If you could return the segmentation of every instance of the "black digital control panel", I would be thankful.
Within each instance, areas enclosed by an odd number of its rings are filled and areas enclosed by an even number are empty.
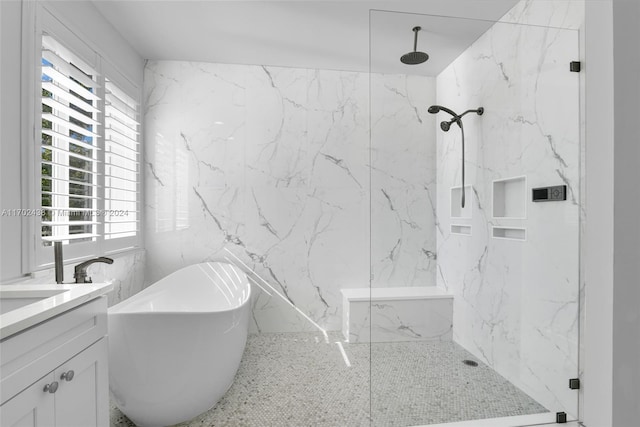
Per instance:
[[[558,201],[562,201],[566,200],[566,185],[559,185],[561,186],[541,187],[532,189],[532,201],[535,202]]]

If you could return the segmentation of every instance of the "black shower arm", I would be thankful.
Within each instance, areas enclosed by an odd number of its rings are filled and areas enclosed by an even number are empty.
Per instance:
[[[485,110],[481,107],[477,109],[471,109],[466,111],[459,115],[457,115],[450,110],[447,109],[443,107],[439,107],[444,111],[446,111],[455,116],[451,119],[450,119],[448,123],[451,124],[455,122],[457,123],[459,127],[463,127],[461,125],[461,121],[460,119],[465,115],[469,113],[476,113],[480,115],[482,115],[484,111],[482,110]]]
[[[465,139],[464,130],[461,119],[458,119],[457,122],[460,127],[461,131],[461,149],[462,153],[461,166],[461,175],[462,180],[461,193],[461,207],[464,208],[465,206]],[[462,113],[465,114],[467,113]]]
[[[470,109],[457,116],[458,118],[462,118],[465,115],[472,112],[478,113],[478,109]]]
[[[477,113],[478,115],[482,115],[484,111],[485,110],[481,107],[477,109],[471,109],[467,110],[461,114],[459,115],[454,115],[454,117],[450,120],[450,124],[451,123],[460,119],[465,115],[469,113]]]

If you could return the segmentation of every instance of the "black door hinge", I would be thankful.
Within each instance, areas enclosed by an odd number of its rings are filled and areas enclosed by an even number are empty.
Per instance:
[[[580,72],[581,70],[581,62],[579,61],[571,61],[570,64],[570,71],[573,72]]]
[[[567,423],[567,414],[564,412],[557,412],[556,415],[556,423]]]
[[[578,378],[573,378],[569,380],[569,388],[573,390],[581,389],[580,388],[580,379]]]

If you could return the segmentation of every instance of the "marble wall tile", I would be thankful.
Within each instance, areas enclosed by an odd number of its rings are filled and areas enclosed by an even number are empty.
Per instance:
[[[568,389],[566,380],[577,376],[579,271],[580,152],[579,129],[579,75],[568,71],[568,63],[578,57],[578,33],[573,30],[498,23],[437,77],[437,102],[458,111],[484,106],[484,116],[465,116],[466,146],[466,179],[472,190],[468,200],[472,211],[470,219],[451,218],[450,188],[461,184],[461,132],[438,133],[437,212],[442,235],[438,235],[438,285],[454,294],[454,336],[455,340],[551,411],[562,411],[577,415],[577,392]],[[522,219],[494,217],[493,208],[493,180],[526,176],[525,208]],[[531,203],[531,187],[567,184],[567,202]],[[493,237],[493,226],[526,228],[526,240],[497,239]],[[512,13],[512,19],[541,18],[533,2],[523,2]],[[451,234],[450,224],[464,223],[472,227],[471,237]],[[565,12],[549,7],[545,18],[555,22]]]
[[[371,248],[372,287],[434,286],[437,261],[436,242],[436,170],[435,117],[426,111],[435,101],[435,79],[424,77],[389,75],[372,75],[371,82]]]
[[[367,342],[396,342],[419,341],[450,341],[452,337],[452,320],[453,298],[437,298],[433,299],[381,300],[371,302],[367,301],[350,302],[348,339],[350,343]]]
[[[239,71],[239,75],[245,75],[248,92],[245,115],[247,138],[245,149],[245,175],[248,185],[266,185],[278,187],[305,188],[309,182],[309,143],[306,135],[307,127],[306,74],[304,70],[285,68],[253,66]]]
[[[371,203],[372,228],[371,233],[371,259],[373,275],[373,286],[380,287],[415,286],[434,286],[437,261],[434,211],[435,207],[435,184],[426,188],[416,188],[412,186],[372,188]],[[431,192],[434,194],[432,206]]]
[[[338,188],[346,186],[353,189],[368,191],[369,175],[368,161],[369,155],[369,119],[368,115],[369,83],[368,75],[363,73],[342,73],[324,70],[307,70],[307,85],[308,119],[307,126],[309,146],[310,178],[311,187]]]
[[[254,285],[252,330],[278,332],[323,329],[338,330],[341,324],[340,288],[369,286],[369,74],[362,73],[221,64],[151,61],[146,67],[146,92],[145,137],[147,279],[153,282],[186,265],[234,256],[261,286]],[[435,284],[435,240],[430,223],[435,207],[433,139],[428,139],[432,118],[426,116],[426,104],[435,87],[435,80],[400,76],[375,76],[393,102],[394,116],[403,118],[403,130],[393,129],[392,117],[386,117],[385,128],[394,145],[404,147],[402,156],[378,168],[385,177],[385,185],[395,204],[390,220],[401,222],[404,242],[396,261],[384,263],[397,272],[392,278],[397,285]],[[406,172],[399,163],[411,159],[413,170],[399,179],[392,177]],[[432,193],[434,198],[427,204],[421,198]],[[409,151],[413,145],[420,147],[418,155]]]
[[[255,219],[247,229],[246,245],[253,251],[251,267],[276,288],[293,304],[325,329],[336,330],[340,328],[340,288],[366,286],[368,266],[368,233],[367,197],[364,191],[344,189],[314,189],[310,191],[293,189],[262,188],[256,196],[253,206],[247,206],[247,212]],[[255,309],[255,319],[261,319],[266,315]]]
[[[140,250],[130,254],[111,256],[114,260],[114,263],[110,265],[101,263],[92,264],[87,271],[94,282],[98,282],[106,280],[111,280],[114,286],[114,290],[108,294],[108,305],[111,306],[123,301],[144,289],[148,283],[145,280],[145,262],[146,254],[144,250]]]

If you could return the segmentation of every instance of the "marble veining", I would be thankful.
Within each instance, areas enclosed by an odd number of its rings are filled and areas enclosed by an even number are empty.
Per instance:
[[[231,253],[245,264],[258,286],[254,286],[252,331],[268,332],[338,330],[341,324],[340,288],[369,286],[370,164],[375,164],[378,200],[385,205],[380,216],[372,219],[378,233],[374,238],[382,256],[373,276],[384,286],[435,285],[436,246],[434,233],[435,193],[435,154],[432,118],[421,108],[433,96],[436,80],[412,76],[372,75],[370,79],[386,109],[370,113],[377,126],[369,140],[369,75],[364,73],[238,65],[163,61],[149,61],[145,71],[147,108],[145,113],[146,233],[148,280],[152,282],[188,264],[223,258]],[[375,146],[376,160],[370,160],[370,145]],[[382,255],[393,250],[392,258]],[[403,128],[394,122],[401,119]]]
[[[350,302],[349,327],[347,338],[349,342],[395,342],[439,340],[451,340],[452,334],[452,320],[453,298],[446,299],[441,298],[437,299],[397,300],[390,301]]]
[[[425,110],[435,100],[435,79],[423,77],[387,76],[380,78],[373,76],[371,83],[371,251],[372,287],[434,286],[436,266],[436,237],[437,223],[436,206],[435,119]]]

